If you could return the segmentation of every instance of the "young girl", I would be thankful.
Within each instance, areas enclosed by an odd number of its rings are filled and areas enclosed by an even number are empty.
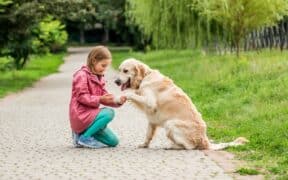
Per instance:
[[[72,94],[70,105],[70,123],[72,130],[73,143],[75,147],[80,147],[82,146],[92,148],[100,148],[107,145],[113,147],[117,145],[119,141],[115,134],[106,126],[114,117],[114,110],[111,108],[100,108],[101,104],[106,106],[117,107],[121,106],[126,101],[126,97],[122,97],[116,102],[114,96],[108,93],[105,89],[104,73],[108,66],[111,64],[112,58],[110,51],[105,46],[96,46],[89,54],[87,60],[87,65],[84,66],[73,75]]]

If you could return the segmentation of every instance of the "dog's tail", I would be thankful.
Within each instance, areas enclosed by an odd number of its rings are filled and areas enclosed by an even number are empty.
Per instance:
[[[247,139],[243,137],[240,137],[235,140],[231,142],[223,143],[216,144],[212,143],[210,143],[209,149],[212,150],[220,150],[224,149],[228,147],[233,147],[241,145],[243,145],[249,142],[249,140],[247,140]]]

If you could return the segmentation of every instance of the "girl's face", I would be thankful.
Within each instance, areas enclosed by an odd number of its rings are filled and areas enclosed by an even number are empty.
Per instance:
[[[106,60],[102,60],[100,61],[95,63],[94,66],[95,73],[98,75],[104,75],[104,73],[107,68],[111,63],[112,60],[110,59],[104,59]]]

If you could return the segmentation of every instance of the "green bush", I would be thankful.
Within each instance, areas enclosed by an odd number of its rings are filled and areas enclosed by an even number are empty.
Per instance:
[[[65,50],[68,37],[68,35],[66,31],[65,30],[65,25],[62,24],[59,20],[55,20],[52,16],[48,16],[44,19],[43,19],[33,31],[34,35],[35,33],[35,38],[33,38],[32,43],[32,45],[34,53],[46,53],[51,52],[53,53]]]

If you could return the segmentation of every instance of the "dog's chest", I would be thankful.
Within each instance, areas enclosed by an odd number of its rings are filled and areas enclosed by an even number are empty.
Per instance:
[[[156,125],[162,126],[162,125],[165,121],[165,119],[159,111],[157,111],[152,113],[150,112],[146,112],[146,115],[149,122]]]

